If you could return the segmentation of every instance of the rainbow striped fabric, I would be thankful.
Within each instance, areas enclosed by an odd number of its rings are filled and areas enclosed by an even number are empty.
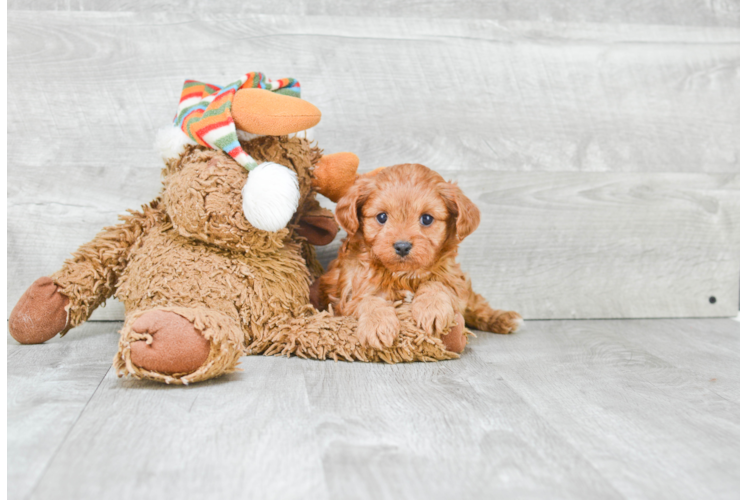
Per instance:
[[[221,87],[192,80],[185,80],[174,125],[181,128],[184,133],[200,145],[214,149],[221,149],[232,157],[247,170],[251,170],[257,166],[257,162],[242,150],[238,139],[234,122],[231,113],[231,107],[234,96],[239,89],[248,88],[259,88],[300,98],[300,85],[297,80],[290,78],[269,81],[261,72],[250,72],[231,84]]]

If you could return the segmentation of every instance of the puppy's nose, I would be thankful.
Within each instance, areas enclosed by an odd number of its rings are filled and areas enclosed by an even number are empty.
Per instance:
[[[412,243],[405,241],[399,241],[394,243],[394,247],[397,254],[402,257],[407,256],[412,248]]]

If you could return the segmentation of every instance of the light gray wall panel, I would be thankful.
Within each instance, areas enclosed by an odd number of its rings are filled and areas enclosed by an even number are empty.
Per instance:
[[[35,278],[55,271],[67,255],[126,210],[147,202],[158,192],[160,163],[151,146],[155,131],[172,118],[184,78],[224,83],[249,70],[262,70],[272,77],[293,76],[302,80],[303,96],[323,110],[323,119],[313,135],[328,152],[351,150],[361,156],[362,170],[415,160],[463,182],[480,202],[485,217],[479,233],[466,242],[462,257],[477,286],[498,306],[517,309],[535,318],[733,315],[737,304],[737,212],[739,57],[737,28],[723,27],[572,24],[517,21],[286,16],[216,13],[8,12],[8,307]],[[116,305],[96,313],[95,318],[121,318],[122,308]],[[714,294],[716,305],[703,302]]]
[[[474,287],[499,308],[518,310],[530,318],[582,318],[732,316],[737,315],[739,268],[739,176],[729,175],[690,174],[536,173],[501,173],[461,172],[453,176],[472,200],[477,201],[483,215],[479,230],[464,242],[460,254],[464,269],[473,277]]]
[[[384,17],[483,19],[574,22],[619,23],[663,25],[722,26],[738,27],[739,0],[702,1],[698,0],[645,0],[622,2],[614,0],[594,1],[537,0],[522,2],[507,0],[473,0],[469,1],[437,0],[426,2],[405,2],[401,0],[382,0],[375,2],[360,0],[297,0],[280,2],[269,0],[254,1],[236,0],[154,0],[146,2],[131,0],[8,0],[8,9],[13,10],[98,11],[195,12],[201,13],[232,12],[237,14],[310,15]]]

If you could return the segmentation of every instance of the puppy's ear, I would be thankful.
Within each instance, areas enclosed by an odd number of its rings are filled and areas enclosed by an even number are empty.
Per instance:
[[[455,232],[458,241],[461,241],[477,229],[480,222],[480,212],[476,205],[466,197],[462,191],[457,185],[450,182],[444,182],[441,187],[441,194],[444,200],[448,210],[454,219],[455,223]]]
[[[359,228],[359,211],[372,191],[373,188],[371,179],[363,176],[359,176],[353,185],[341,199],[337,203],[335,214],[335,218],[339,226],[347,232],[351,236],[355,234]]]

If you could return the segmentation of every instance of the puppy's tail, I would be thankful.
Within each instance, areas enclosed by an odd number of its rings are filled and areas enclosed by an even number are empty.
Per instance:
[[[476,293],[472,288],[472,284],[469,284],[469,296],[464,316],[465,321],[468,326],[479,330],[503,334],[511,333],[519,329],[522,325],[524,321],[520,315],[513,311],[506,311],[493,309],[484,297]]]

